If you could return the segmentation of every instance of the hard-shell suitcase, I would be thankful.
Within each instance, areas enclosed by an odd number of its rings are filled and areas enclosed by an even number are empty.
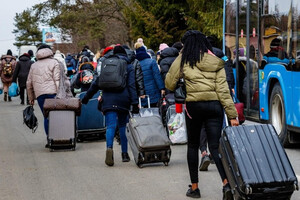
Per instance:
[[[75,150],[76,144],[76,137],[75,116],[75,112],[73,111],[65,110],[67,111],[59,110],[57,111],[50,111],[49,114],[49,126],[48,143],[50,151],[52,151],[55,149],[60,149],[65,148],[73,150]]]
[[[262,125],[249,125],[233,127],[227,127],[223,130],[220,142],[219,150],[222,162],[232,190],[235,199],[244,199],[248,200],[252,199],[267,200],[283,200],[290,199],[291,196],[296,188],[298,191],[298,182],[292,167],[285,151],[279,141],[278,136],[273,126],[269,124]]]
[[[105,120],[105,116],[97,109],[98,105],[98,97],[100,93],[100,91],[94,95],[92,99],[89,100],[88,104],[83,104],[81,108],[81,115],[76,117],[77,127],[77,139],[78,143],[80,141],[92,139],[103,139],[105,136],[106,131]],[[83,98],[86,93],[87,92],[83,92],[78,95],[78,96],[81,100]]]
[[[155,111],[152,116],[145,115],[139,116],[134,116],[129,119],[129,123],[127,124],[127,128],[126,135],[134,157],[135,163],[136,161],[137,166],[142,167],[142,164],[163,162],[167,166],[170,160],[171,153],[170,142],[169,138],[167,136],[166,130],[162,123],[160,116],[156,115]],[[143,109],[141,109],[140,113],[145,113]]]

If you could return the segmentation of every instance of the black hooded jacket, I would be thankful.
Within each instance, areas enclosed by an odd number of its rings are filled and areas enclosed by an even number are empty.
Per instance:
[[[15,72],[14,70],[13,78],[13,82],[16,82],[17,77],[18,79],[19,88],[20,87],[26,87],[26,83],[27,79],[31,66],[34,63],[32,62],[30,57],[25,55],[21,55],[18,62],[17,61]]]
[[[226,73],[226,78],[230,91],[231,95],[232,93],[232,89],[233,89],[235,85],[235,81],[233,73],[232,64],[232,62],[229,58],[226,62],[225,60],[225,64],[224,68]],[[217,48],[213,47],[213,53],[218,57],[222,59],[224,56],[224,54],[222,50]]]
[[[166,74],[168,73],[169,69],[174,61],[177,57],[179,54],[178,50],[176,48],[172,47],[168,47],[162,51],[160,56],[161,56],[158,64],[160,65],[161,71],[161,75],[164,82],[165,80]]]
[[[129,60],[133,66],[135,71],[135,80],[137,92],[137,95],[140,96],[145,95],[144,82],[142,69],[138,60],[136,58],[135,60],[135,55],[134,51],[129,49],[125,49]]]

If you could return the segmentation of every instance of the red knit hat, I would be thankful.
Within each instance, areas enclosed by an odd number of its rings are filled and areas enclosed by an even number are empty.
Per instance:
[[[113,47],[109,46],[110,47],[106,47],[103,52],[103,56],[104,55],[109,51],[115,49]]]

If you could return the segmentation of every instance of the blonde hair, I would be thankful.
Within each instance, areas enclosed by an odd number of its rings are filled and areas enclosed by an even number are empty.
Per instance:
[[[143,44],[138,42],[137,41],[134,45],[134,48],[137,49],[143,46]]]

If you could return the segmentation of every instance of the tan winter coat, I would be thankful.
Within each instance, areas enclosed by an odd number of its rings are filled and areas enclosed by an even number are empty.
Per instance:
[[[0,70],[0,77],[3,83],[11,83],[13,78],[13,76],[9,77],[7,77],[2,73],[4,64],[6,63],[5,59],[7,59],[9,61],[11,59],[12,59],[11,64],[12,62],[12,75],[16,67],[17,61],[16,63],[16,58],[14,56],[8,55],[4,55],[1,57]]]
[[[43,94],[56,94],[58,90],[60,75],[60,67],[59,62],[55,59],[53,58],[53,54],[51,49],[45,48],[46,49],[42,49],[38,50],[37,55],[36,53],[37,62],[33,63],[29,72],[29,73],[26,85],[27,85],[27,91],[30,102],[31,101]]]
[[[219,100],[222,105],[225,109],[225,111],[229,119],[233,119],[237,117],[237,113],[232,99],[230,93],[226,80],[226,76],[224,66],[224,61],[213,55],[205,53],[201,61],[199,62],[192,68],[187,64],[184,65],[183,72],[184,74],[187,93],[186,102],[200,101],[204,101]],[[169,71],[166,76],[165,83],[166,88],[172,91],[175,91],[176,84],[179,78],[180,65],[181,59],[181,53],[175,60],[171,66]]]

